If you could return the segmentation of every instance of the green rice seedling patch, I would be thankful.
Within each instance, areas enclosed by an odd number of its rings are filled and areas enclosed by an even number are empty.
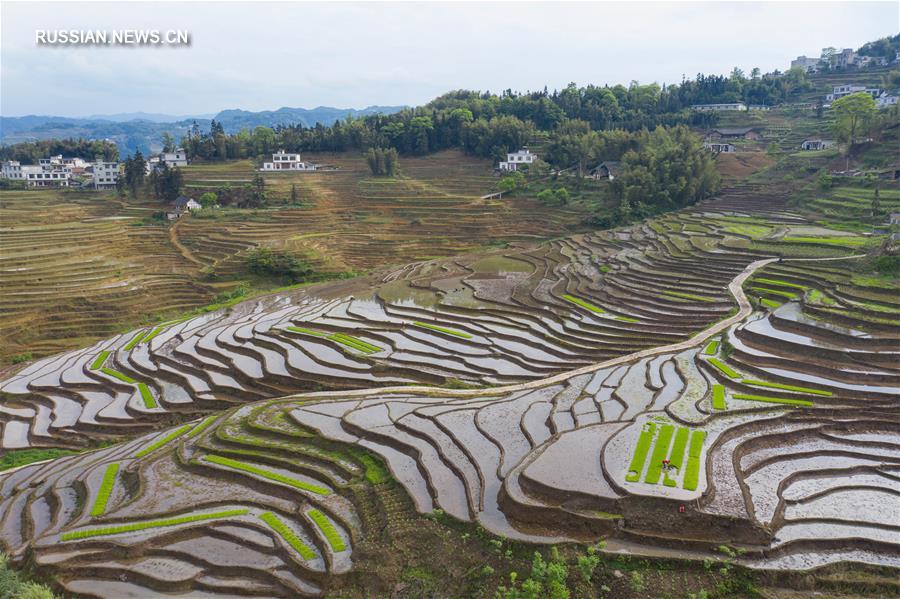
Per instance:
[[[266,479],[319,495],[326,496],[331,494],[331,490],[310,483],[286,476],[274,471],[268,470],[249,464],[228,458],[216,455],[207,455],[204,460],[215,464],[228,467],[250,473]]]
[[[125,350],[130,350],[138,344],[143,338],[147,333],[147,331],[139,331],[124,347]]]
[[[764,306],[771,309],[776,309],[782,305],[778,302],[767,298],[760,298],[760,303]]]
[[[765,278],[754,278],[751,283],[761,283],[767,285],[779,287],[785,287],[794,288],[802,290],[809,290],[808,286],[792,283],[775,279]]]
[[[346,546],[343,539],[338,532],[330,520],[320,511],[316,509],[311,509],[306,513],[316,524],[323,534],[331,547],[336,552],[340,552],[346,550]]]
[[[213,423],[218,417],[218,415],[211,415],[206,418],[195,426],[190,431],[187,435],[187,438],[193,438],[197,436],[201,433]]]
[[[779,389],[823,396],[833,396],[832,392],[829,391],[813,389],[804,387],[770,382],[747,379],[742,379],[741,383],[749,385]]]
[[[679,427],[676,433],[669,458],[670,462],[669,464],[670,468],[665,471],[663,485],[669,487],[677,487],[677,481],[669,476],[673,468],[678,474],[682,472],[685,451],[691,430],[685,427]]]
[[[783,297],[789,300],[794,300],[798,298],[799,294],[792,292],[780,290],[776,290],[762,287],[757,287],[755,286],[750,289],[760,295],[766,294],[770,294],[778,296]]]
[[[106,469],[96,498],[94,502],[90,513],[92,517],[99,517],[105,512],[108,501],[115,484],[117,474],[119,470],[120,464],[116,462],[108,465]]]
[[[141,450],[135,454],[135,458],[142,458],[169,443],[185,433],[192,428],[191,425],[185,425],[171,432],[150,445]]]
[[[418,327],[424,328],[467,339],[471,339],[472,335],[464,332],[449,328],[417,321],[412,324]]]
[[[683,489],[693,491],[697,489],[699,479],[700,463],[700,459],[703,445],[706,435],[706,431],[698,430],[692,433],[690,440],[690,446],[683,484]]]
[[[167,328],[168,324],[164,324],[156,327],[147,335],[142,339],[140,343],[145,344],[149,344],[152,340],[154,338],[162,332]]]
[[[129,376],[107,367],[105,367],[100,369],[101,372],[128,384],[135,384],[138,382]]]
[[[90,366],[90,370],[96,370],[102,367],[107,358],[111,352],[109,350],[105,350],[100,352]]]
[[[644,483],[654,484],[658,484],[662,469],[662,462],[667,458],[675,428],[669,424],[663,424],[661,428],[656,440],[648,469],[644,479]]]
[[[346,346],[363,353],[370,354],[382,351],[382,348],[374,345],[352,336],[341,333],[327,333],[299,327],[288,326],[287,330],[298,333],[327,339]]]
[[[762,237],[770,233],[772,228],[760,225],[754,225],[748,224],[746,225],[729,225],[723,228],[727,232],[752,238],[757,238]]]
[[[725,396],[725,390],[723,385],[717,385],[713,385],[713,389],[712,404],[714,409],[718,410],[722,410],[726,409]]]
[[[704,355],[713,356],[717,354],[719,349],[720,341],[716,339],[709,342],[704,349]]]
[[[830,245],[849,248],[858,248],[867,244],[870,238],[840,236],[842,237],[784,237],[781,241],[788,243],[811,244],[819,244]]]
[[[283,539],[305,560],[312,560],[316,558],[315,552],[308,546],[279,518],[273,512],[263,512],[259,517],[277,533]]]
[[[565,300],[573,304],[577,305],[595,313],[601,314],[606,312],[605,310],[586,301],[582,299],[568,294],[565,294],[561,297]]]
[[[807,400],[791,399],[787,399],[771,397],[746,394],[734,394],[731,396],[735,399],[749,401],[756,401],[768,403],[790,405],[804,407],[813,407],[813,402]]]
[[[165,527],[188,523],[246,515],[249,511],[246,509],[233,509],[216,512],[153,520],[122,525],[67,532],[61,535],[61,541],[77,540],[99,536],[104,536],[134,532],[155,528]]]
[[[719,300],[705,296],[690,293],[671,291],[662,291],[663,295],[677,298],[684,299],[713,303],[717,302]]]
[[[615,319],[621,321],[631,323],[636,323],[640,322],[639,320],[634,318],[622,316],[616,316]]]
[[[741,377],[740,373],[739,373],[723,362],[716,358],[709,358],[707,361],[723,373],[730,378],[739,378]]]
[[[137,385],[145,407],[151,409],[158,407],[158,405],[149,388],[145,383],[142,382],[137,384]]]
[[[644,426],[639,436],[625,480],[629,482],[638,482],[653,438],[656,430],[656,424],[652,422],[648,422]]]

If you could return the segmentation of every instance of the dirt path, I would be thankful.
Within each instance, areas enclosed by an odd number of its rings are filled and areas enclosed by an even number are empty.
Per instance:
[[[570,378],[652,356],[669,353],[677,353],[687,349],[701,345],[709,339],[744,319],[752,313],[752,307],[742,287],[744,282],[758,270],[772,263],[777,262],[779,258],[770,258],[752,262],[730,282],[729,290],[735,298],[739,308],[736,314],[716,323],[687,340],[672,344],[641,350],[630,354],[563,373],[546,378],[518,384],[482,389],[458,390],[424,386],[400,386],[344,391],[321,392],[302,394],[303,398],[363,398],[369,396],[395,393],[416,394],[449,397],[471,397],[503,395],[525,390],[530,390],[565,382]]]
[[[177,220],[173,225],[169,227],[168,233],[170,241],[178,250],[183,257],[201,267],[205,267],[207,265],[195,257],[189,249],[180,242],[177,231],[180,224],[180,220]]]

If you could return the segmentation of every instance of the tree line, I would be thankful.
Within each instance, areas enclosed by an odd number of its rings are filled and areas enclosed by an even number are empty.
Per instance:
[[[77,157],[89,162],[97,160],[110,161],[116,161],[119,157],[118,149],[114,143],[103,140],[69,139],[42,140],[31,142],[24,142],[0,147],[0,160],[13,160],[32,165],[37,164],[40,159],[61,154],[65,157]]]

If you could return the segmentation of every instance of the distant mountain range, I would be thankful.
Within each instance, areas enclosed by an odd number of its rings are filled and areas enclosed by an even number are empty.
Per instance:
[[[195,121],[202,130],[208,130],[211,118],[221,123],[227,133],[234,133],[244,128],[252,129],[258,126],[274,127],[280,125],[301,124],[310,128],[317,123],[329,125],[348,116],[362,116],[379,113],[391,114],[402,110],[406,106],[371,106],[362,109],[323,107],[310,109],[283,107],[276,110],[255,112],[236,109],[224,110],[215,115],[202,115],[180,116],[141,112],[79,117],[44,116],[0,117],[0,144],[5,145],[28,141],[62,138],[109,139],[117,144],[121,155],[133,154],[137,149],[146,154],[159,151],[162,146],[161,140],[164,133],[168,133],[177,139],[183,138]]]

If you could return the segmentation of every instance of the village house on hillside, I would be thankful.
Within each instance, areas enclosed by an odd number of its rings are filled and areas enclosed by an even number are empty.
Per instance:
[[[279,171],[283,170],[298,171],[314,171],[318,169],[318,165],[302,161],[300,152],[291,153],[280,150],[272,155],[272,161],[263,163],[262,168],[258,169],[264,171]]]
[[[832,102],[840,98],[850,95],[854,93],[863,92],[869,93],[874,98],[876,98],[882,94],[883,90],[876,88],[869,88],[859,85],[843,84],[841,85],[833,86],[833,91],[825,96],[826,102]]]
[[[186,151],[182,148],[178,148],[171,152],[163,152],[156,156],[151,157],[146,164],[146,171],[148,175],[155,169],[160,169],[164,163],[168,168],[179,167],[184,167],[188,166],[189,162],[187,158]]]
[[[822,150],[834,146],[834,141],[830,140],[816,139],[807,139],[802,142],[800,148],[802,150]]]
[[[117,184],[119,176],[119,162],[96,161],[92,166],[92,184],[95,189],[114,189]]]
[[[167,219],[172,220],[180,217],[187,212],[198,210],[202,208],[201,204],[191,198],[182,195],[177,198],[170,204],[170,208],[166,213]]]
[[[614,180],[619,174],[621,169],[619,161],[604,161],[599,164],[590,170],[589,177],[597,180],[606,179],[610,181]]]
[[[531,165],[538,156],[534,154],[527,148],[523,148],[513,153],[507,153],[507,160],[499,162],[498,167],[500,171],[517,171],[520,165]]]
[[[691,109],[695,111],[747,111],[748,109],[747,105],[741,102],[736,103],[728,103],[706,104],[695,104],[691,106]]]
[[[715,139],[745,139],[754,140],[759,139],[760,135],[757,127],[740,127],[738,128],[716,128],[711,131],[711,137]]]
[[[722,142],[704,142],[704,147],[715,153],[734,153],[736,150],[735,146],[731,144]]]

